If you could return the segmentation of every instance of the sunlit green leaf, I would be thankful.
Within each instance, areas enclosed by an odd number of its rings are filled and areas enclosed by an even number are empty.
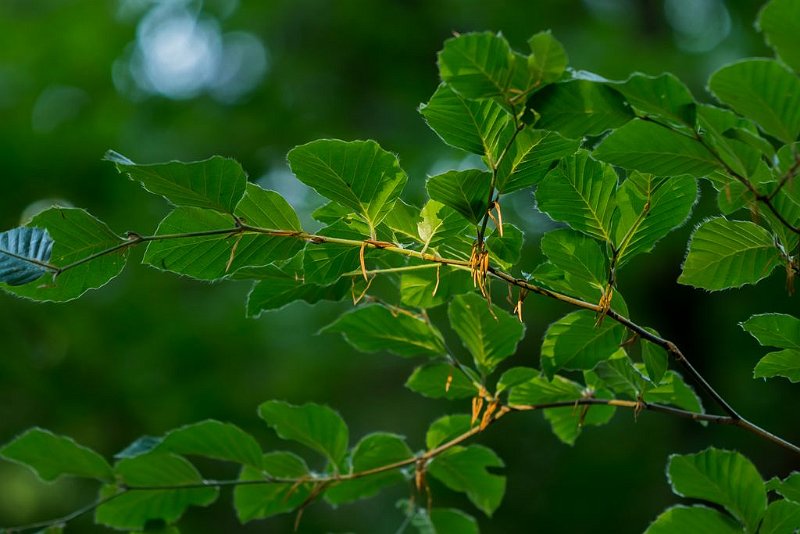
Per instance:
[[[508,42],[501,35],[488,32],[465,34],[446,40],[443,49],[438,55],[439,72],[441,79],[466,98],[484,98],[504,95],[509,85],[513,58]]]
[[[760,360],[754,369],[754,378],[763,378],[779,376],[787,378],[793,383],[800,382],[800,350],[794,349],[787,349],[769,353]]]
[[[401,436],[385,433],[373,433],[362,438],[353,450],[351,458],[351,473],[363,472],[413,458],[413,454]],[[325,492],[325,499],[333,504],[341,504],[376,495],[384,487],[396,484],[402,484],[406,479],[397,469],[343,482],[333,486]]]
[[[388,351],[403,357],[423,356],[430,357],[439,357],[446,353],[443,338],[436,328],[424,320],[405,313],[393,312],[382,305],[370,305],[357,308],[340,316],[337,320],[322,329],[320,333],[342,333],[347,341],[356,348],[364,352]]]
[[[475,292],[456,296],[449,306],[448,313],[451,325],[473,357],[475,362],[482,371],[489,373],[502,361],[513,354],[516,350],[517,345],[524,335],[525,327],[517,318],[498,306],[490,304]]]
[[[744,530],[732,518],[708,507],[698,505],[690,507],[682,506],[675,506],[668,509],[660,515],[646,530],[644,534],[675,534],[692,532],[714,534],[742,534]]]
[[[429,178],[427,182],[426,187],[431,198],[454,209],[470,222],[475,223],[481,220],[487,211],[491,184],[491,173],[473,169],[462,171],[451,171]]]
[[[632,362],[625,352],[620,350],[614,357],[600,362],[595,366],[594,371],[607,387],[609,389],[616,394],[625,395],[633,400],[638,400],[640,396],[650,384],[648,379],[643,376],[634,366]]]
[[[721,216],[706,221],[699,225],[692,235],[687,256],[678,282],[683,284],[710,290],[717,290],[740,287],[746,284],[753,284],[769,275],[780,262],[780,257],[772,238],[766,230],[754,223],[743,221],[730,221]]]
[[[672,176],[684,174],[701,177],[721,168],[715,157],[698,141],[658,124],[637,119],[610,133],[593,152],[597,159],[631,170],[635,170],[660,176]]]
[[[454,438],[470,430],[471,426],[471,416],[464,414],[442,416],[431,424],[426,433],[426,446],[429,450],[434,449]]]
[[[59,436],[41,428],[32,428],[17,437],[0,449],[0,457],[26,466],[34,470],[43,481],[53,481],[63,475],[90,478],[105,481],[113,480],[113,474],[111,468],[104,458],[94,451],[77,443],[69,437]]]
[[[288,155],[290,167],[300,181],[313,188],[323,196],[349,208],[363,218],[372,231],[392,209],[407,180],[406,174],[400,167],[396,156],[384,150],[375,141],[354,141],[350,142],[328,139],[323,139],[299,146],[291,150]]]
[[[560,369],[580,370],[585,369],[592,369],[597,363],[610,357],[616,352],[625,334],[624,328],[616,322],[606,321],[598,325],[594,313],[587,310],[578,310],[567,315],[550,325],[543,340],[541,352],[541,361],[542,369],[550,376]]]
[[[416,368],[405,384],[407,388],[426,397],[433,398],[461,399],[475,396],[479,392],[471,379],[460,370],[447,363],[432,363]]]
[[[800,319],[788,314],[770,313],[765,314],[752,315],[748,320],[740,324],[741,327],[755,337],[762,346],[768,346],[789,349],[795,349],[800,350]]]
[[[140,182],[145,189],[155,194],[161,195],[176,206],[188,206],[232,213],[245,192],[247,176],[239,163],[232,159],[215,156],[202,161],[190,162],[180,162],[176,161],[154,164],[137,164],[113,151],[106,152],[105,159],[114,163],[119,172],[127,174],[132,180]]]
[[[456,446],[448,450],[431,460],[428,466],[429,474],[443,483],[452,490],[466,493],[471,502],[487,515],[491,516],[500,504],[505,492],[505,477],[493,474],[487,468],[504,467],[503,461],[491,450],[480,445],[472,445],[468,447]]]
[[[348,428],[341,416],[329,407],[312,403],[296,406],[280,401],[269,401],[260,405],[258,410],[259,416],[267,422],[282,439],[297,441],[321,453],[341,470],[348,445],[349,435]]]
[[[311,483],[296,484],[292,483],[275,483],[253,484],[238,485],[234,490],[234,505],[239,521],[243,523],[256,519],[261,519],[275,515],[289,512],[300,506],[308,498],[312,487]],[[308,476],[309,471],[304,461],[299,457],[290,452],[269,452],[260,459],[264,470],[258,470],[251,467],[244,467],[240,473],[239,480],[248,482],[252,481],[265,480],[269,477],[289,479],[297,479]]]
[[[537,128],[555,131],[569,138],[579,138],[589,135],[598,135],[607,130],[622,126],[634,117],[632,112],[618,92],[604,84],[582,79],[576,79],[550,85],[533,94],[528,103],[541,117],[535,124]]]
[[[709,448],[699,453],[686,455],[671,455],[668,469],[668,476],[674,492],[681,496],[707,500],[720,505],[745,524],[750,532],[754,532],[766,509],[767,501],[763,480],[751,462],[738,452]]]
[[[664,118],[672,122],[694,128],[696,113],[694,100],[688,88],[673,74],[665,73],[658,76],[650,76],[639,73],[634,73],[626,81],[611,85],[618,91],[623,94],[626,100],[640,113],[657,118]]]
[[[158,451],[167,451],[182,455],[196,455],[221,460],[235,462],[257,468],[261,468],[262,451],[255,439],[235,425],[212,420],[207,420],[199,423],[192,424],[173,430],[166,434],[157,448]]]
[[[776,61],[767,59],[747,59],[726,66],[713,73],[709,80],[709,89],[721,101],[742,115],[756,122],[764,131],[786,143],[794,142],[800,132],[800,79]]]
[[[499,104],[492,100],[484,100],[476,101],[468,100],[458,94],[449,86],[444,84],[439,86],[429,102],[420,106],[419,110],[432,130],[447,144],[456,148],[479,155],[487,155],[492,158],[498,157],[501,151],[500,144],[501,136],[513,126],[511,117]]]
[[[607,282],[608,274],[606,258],[597,241],[580,234],[569,229],[559,229],[544,234],[540,243],[541,250],[556,267],[571,275],[587,282],[601,291]]]
[[[39,301],[65,302],[77,298],[90,289],[102,287],[121,272],[127,260],[128,251],[124,244],[124,240],[111,231],[107,225],[84,210],[73,208],[52,207],[38,214],[29,222],[27,226],[46,230],[54,242],[50,257],[50,263],[62,268],[114,247],[120,247],[119,250],[101,256],[63,272],[53,279],[36,280],[24,285],[14,286],[2,285],[2,289],[9,293]]]
[[[215,501],[219,493],[219,489],[212,487],[202,487],[202,478],[199,472],[185,459],[177,455],[165,453],[151,453],[131,458],[120,460],[115,467],[115,473],[121,482],[130,488],[141,487],[151,488],[146,490],[128,490],[123,494],[100,505],[95,512],[95,521],[100,524],[123,530],[143,529],[151,522],[160,520],[168,524],[177,521],[190,506],[207,506]],[[119,491],[115,486],[108,485],[101,490],[101,497],[109,497]],[[160,486],[170,488],[178,485],[198,485],[194,488],[174,489],[151,489]]]
[[[556,81],[562,76],[568,64],[567,54],[561,43],[553,37],[549,30],[533,35],[528,41],[531,52],[528,62],[528,68],[533,82],[532,86],[536,87]]]
[[[518,132],[513,142],[498,167],[496,187],[501,193],[508,193],[535,185],[541,181],[557,160],[575,153],[580,145],[579,140],[564,138],[556,132],[526,128]]]

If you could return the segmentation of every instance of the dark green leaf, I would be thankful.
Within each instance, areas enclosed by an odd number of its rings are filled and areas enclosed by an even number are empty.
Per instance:
[[[617,208],[614,237],[615,245],[620,252],[619,268],[637,254],[650,251],[658,241],[674,229],[684,224],[688,219],[697,198],[697,184],[695,179],[687,175],[664,178],[657,178],[652,175],[632,172],[619,188],[616,195]]]
[[[715,157],[698,141],[661,125],[636,119],[609,134],[595,150],[594,156],[599,159],[630,170],[635,170],[660,176],[672,176],[684,174],[701,177],[721,168]]]
[[[377,226],[392,209],[407,180],[406,174],[400,167],[396,156],[384,150],[375,141],[360,141],[346,142],[338,140],[324,139],[296,147],[289,152],[288,157],[290,167],[300,181],[313,188],[322,195],[350,209],[361,216],[368,225],[372,235]]]
[[[551,325],[545,334],[541,351],[541,359],[542,369],[550,376],[560,369],[568,369],[575,370],[592,369],[597,363],[610,357],[617,351],[625,333],[624,328],[614,321],[605,321],[599,326],[594,314],[587,310],[579,310],[563,317]]]
[[[548,409],[544,411],[544,418],[548,421],[555,436],[562,442],[572,447],[584,428],[589,425],[598,426],[608,423],[615,414],[616,408],[612,406],[595,405],[597,406],[586,406],[577,409],[573,406]],[[610,397],[610,393],[605,391],[599,391],[597,396],[605,398]]]
[[[0,448],[0,456],[6,459],[26,466],[34,470],[43,481],[53,481],[63,475],[73,476],[108,481],[113,480],[113,474],[111,468],[102,456],[90,449],[80,445],[70,438],[56,435],[46,430],[38,428],[32,428]]]
[[[780,500],[771,503],[768,507],[765,514],[759,530],[759,534],[795,534],[800,526],[800,504],[793,502],[784,500]]]
[[[347,341],[356,348],[364,352],[388,351],[403,357],[425,356],[433,358],[443,356],[446,352],[442,336],[435,327],[423,320],[405,313],[393,312],[381,305],[370,305],[357,308],[340,316],[337,320],[322,329],[319,333],[342,333]]]
[[[479,534],[479,530],[477,522],[473,517],[459,510],[454,509],[433,508],[430,513],[430,520],[433,526],[435,534]]]
[[[633,363],[624,351],[620,350],[614,357],[600,362],[595,366],[594,371],[597,375],[610,390],[617,394],[625,395],[634,400],[638,400],[640,396],[650,384],[648,379],[643,376],[634,366]]]
[[[433,398],[461,399],[475,396],[478,391],[472,380],[459,370],[446,363],[433,363],[416,368],[405,384],[407,388],[426,397]]]
[[[709,448],[699,453],[686,455],[671,455],[668,468],[668,476],[674,492],[681,496],[707,500],[723,506],[733,515],[747,526],[747,530],[754,533],[767,507],[766,492],[763,481],[753,464],[746,458],[737,452]]]
[[[501,503],[505,490],[505,477],[490,473],[487,468],[504,466],[503,462],[491,449],[478,445],[472,445],[468,447],[455,446],[432,460],[427,467],[430,475],[442,482],[452,490],[466,493],[471,502],[490,517]]]
[[[742,115],[756,122],[767,133],[786,143],[794,142],[800,132],[800,79],[776,61],[767,59],[747,59],[726,66],[713,73],[709,80],[709,90],[721,101]]]
[[[537,128],[556,131],[567,138],[579,138],[589,135],[598,135],[607,130],[619,127],[635,117],[619,93],[604,84],[582,79],[576,79],[550,85],[535,93],[527,103],[542,117],[535,123]]]
[[[743,221],[729,221],[723,217],[717,217],[706,221],[699,225],[692,235],[687,256],[678,282],[683,284],[710,290],[717,290],[740,287],[746,284],[753,284],[768,276],[781,260],[772,238],[766,230],[754,223]]]
[[[787,314],[768,313],[764,314],[754,315],[740,325],[744,330],[748,332],[756,338],[762,346],[769,346],[788,349],[795,349],[800,350],[800,319]]]
[[[512,63],[514,59],[507,41],[501,35],[488,32],[463,34],[445,41],[444,48],[438,55],[439,74],[442,80],[466,98],[485,98],[505,95],[510,81]]]
[[[182,427],[167,433],[156,449],[172,452],[181,455],[196,455],[220,460],[236,462],[256,468],[261,468],[262,451],[255,439],[235,425],[212,420],[208,420]]]
[[[663,378],[667,370],[669,361],[669,357],[665,349],[655,344],[642,339],[641,344],[642,358],[649,377],[654,384],[659,384]],[[648,328],[649,333],[658,334],[655,330]]]
[[[471,426],[471,416],[464,414],[444,416],[433,422],[426,432],[426,447],[430,450],[434,449],[447,442],[470,430]]]
[[[800,72],[800,35],[797,30],[800,25],[800,6],[793,0],[771,0],[764,5],[758,17],[757,25],[765,35],[767,43],[774,49],[780,58],[796,72]]]
[[[190,489],[172,489],[156,490],[152,488],[162,486],[169,488],[178,485],[202,485],[202,478],[195,468],[185,459],[174,454],[158,453],[152,453],[122,460],[115,465],[115,472],[120,481],[130,488],[141,487],[151,488],[146,490],[131,490],[99,506],[95,512],[95,521],[100,524],[114,528],[127,530],[144,529],[149,522],[162,521],[168,524],[173,523],[179,519],[189,506],[207,506],[215,501],[219,492],[217,488],[209,487],[198,487]],[[115,486],[108,485],[101,490],[101,497],[109,497],[119,491]]]
[[[580,145],[580,141],[563,137],[556,132],[526,128],[518,132],[498,168],[496,188],[502,193],[508,193],[535,185],[542,180],[556,160],[575,154]]]
[[[400,280],[400,295],[402,304],[417,308],[431,308],[446,303],[452,296],[473,290],[473,284],[468,271],[443,267],[436,267],[402,273]]]
[[[156,164],[137,164],[113,151],[107,151],[105,159],[114,163],[119,172],[127,174],[131,180],[138,181],[148,191],[162,196],[176,206],[190,206],[232,213],[245,192],[247,176],[239,163],[232,159],[215,156],[202,161],[190,162],[181,162],[175,161]]]
[[[500,140],[504,133],[513,128],[511,116],[499,104],[492,100],[471,101],[460,96],[447,85],[441,84],[427,104],[422,104],[419,109],[429,126],[446,144],[465,151],[494,158],[501,153]]]
[[[487,212],[491,182],[491,173],[474,169],[462,171],[451,171],[429,178],[426,185],[430,198],[454,209],[469,221],[473,223],[479,222]]]
[[[265,518],[279,514],[289,512],[300,506],[309,496],[312,487],[311,483],[296,484],[292,483],[265,483],[263,484],[245,484],[237,486],[234,490],[234,504],[239,521],[243,523],[253,520]],[[244,481],[264,480],[270,477],[288,479],[298,479],[310,475],[304,460],[290,452],[269,452],[262,457],[263,471],[248,467],[242,469],[239,480]]]
[[[564,222],[574,229],[604,241],[612,242],[612,218],[615,207],[614,194],[617,184],[617,176],[611,166],[595,161],[583,150],[575,155],[565,159],[543,179],[537,188],[536,197],[539,209],[555,220]]]
[[[401,436],[385,433],[374,433],[362,438],[354,448],[351,459],[351,473],[357,473],[377,468],[413,458],[413,454]],[[404,476],[397,470],[393,470],[343,482],[331,487],[325,493],[325,499],[334,505],[341,504],[376,495],[382,488],[396,484],[402,484],[405,480]]]
[[[338,281],[343,274],[359,268],[359,259],[360,247],[349,244],[308,242],[304,251],[303,262],[304,282],[323,286],[332,284]],[[344,221],[339,221],[316,232],[317,235],[362,242],[367,236],[360,232],[354,224],[349,224]],[[369,256],[370,251],[368,249],[365,256]]]
[[[122,246],[124,241],[110,230],[107,225],[81,209],[53,207],[38,214],[29,222],[29,226],[46,230],[54,242],[50,259],[51,263],[62,268],[119,245],[119,250],[106,254],[59,274],[54,280],[43,283],[36,281],[20,286],[4,286],[2,289],[9,293],[39,301],[65,302],[77,298],[88,290],[101,287],[119,274],[125,265],[128,254],[127,248]]]
[[[513,316],[501,308],[488,302],[475,293],[470,293],[456,296],[451,303],[448,310],[448,314],[451,325],[473,357],[475,362],[480,369],[487,374],[491,373],[498,364],[506,358],[514,354],[518,343],[524,335],[525,327]]]
[[[493,230],[488,236],[485,242],[490,255],[492,262],[500,266],[502,269],[509,270],[515,266],[522,258],[522,250],[524,239],[524,234],[520,229],[513,225],[507,223],[503,225],[503,235],[501,236],[498,229]]]
[[[743,534],[742,528],[728,516],[705,506],[674,506],[662,513],[646,530],[644,534],[674,534],[691,532],[713,534]]]
[[[349,436],[348,428],[341,416],[329,407],[312,403],[296,406],[280,401],[268,401],[259,406],[259,416],[266,421],[282,439],[297,441],[321,453],[342,471],[343,461],[347,451]]]
[[[644,400],[648,402],[673,405],[688,411],[699,413],[705,413],[700,400],[696,393],[684,380],[679,374],[673,371],[667,371],[658,386],[648,389],[644,394]]]
[[[645,115],[660,118],[664,118],[674,123],[684,125],[694,129],[696,114],[695,102],[688,88],[673,74],[665,73],[658,76],[649,76],[637,72],[623,82],[611,85],[622,94],[625,98],[636,110]]]
[[[43,265],[50,261],[53,245],[53,241],[47,231],[40,228],[18,227],[0,234],[0,282],[13,286],[23,285],[37,280],[46,273],[48,269]]]

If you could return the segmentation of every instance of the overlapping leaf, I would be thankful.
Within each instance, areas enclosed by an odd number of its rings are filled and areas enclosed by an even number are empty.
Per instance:
[[[762,346],[778,347],[784,350],[769,353],[760,360],[754,370],[754,378],[761,378],[779,376],[787,378],[792,382],[800,382],[800,320],[793,316],[785,314],[770,313],[753,316],[740,326],[753,335]]]
[[[431,476],[439,480],[452,490],[466,493],[471,502],[488,516],[491,516],[500,504],[505,492],[505,477],[488,472],[488,468],[504,467],[504,463],[492,450],[480,445],[472,445],[467,447],[455,446],[431,460],[428,466],[428,471]]]
[[[660,119],[666,119],[673,123],[694,129],[696,113],[694,100],[688,88],[673,74],[665,73],[658,76],[650,76],[639,73],[635,73],[623,82],[614,83],[612,86],[623,95],[629,104],[642,114]]]
[[[541,350],[541,367],[550,376],[559,369],[582,370],[592,369],[597,363],[612,356],[617,350],[624,337],[624,328],[616,322],[606,320],[599,326],[593,313],[587,310],[578,310],[567,315],[550,325],[545,335]]]
[[[300,506],[309,497],[312,487],[312,483],[286,483],[248,484],[248,482],[264,480],[268,477],[296,480],[309,475],[309,470],[302,458],[288,452],[279,451],[265,454],[261,459],[262,469],[255,469],[251,467],[243,467],[238,480],[245,482],[234,489],[234,506],[240,522],[244,523],[252,520],[265,518],[279,514],[289,512]]]
[[[465,34],[446,40],[443,49],[438,55],[439,72],[441,79],[466,98],[483,98],[503,96],[508,88],[514,60],[509,44],[501,35],[488,32]]]
[[[508,149],[498,168],[496,186],[501,193],[509,193],[535,185],[541,181],[557,160],[574,154],[580,146],[579,140],[564,138],[556,132],[526,128],[518,132],[513,142]]]
[[[462,171],[450,171],[429,178],[426,184],[427,189],[431,199],[439,202],[455,210],[470,222],[475,223],[479,222],[487,212],[491,182],[491,173],[473,169]]]

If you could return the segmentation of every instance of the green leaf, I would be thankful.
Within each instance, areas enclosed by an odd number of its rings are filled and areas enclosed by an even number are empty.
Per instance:
[[[779,57],[796,72],[800,72],[800,35],[797,30],[800,25],[800,6],[793,0],[772,0],[764,5],[759,14],[757,25],[765,35],[767,43],[774,49]]]
[[[180,234],[202,234],[183,237],[164,238],[149,242],[143,261],[153,267],[204,280],[217,280],[244,268],[262,266],[294,256],[303,248],[303,242],[293,237],[250,232],[236,233],[236,222],[232,216],[207,209],[192,207],[180,207],[173,210],[160,224],[156,232],[156,236],[174,236]],[[290,232],[301,231],[299,220],[291,207],[278,193],[264,190],[254,184],[248,184],[246,192],[235,211],[236,216],[249,226]]]
[[[95,512],[95,521],[100,524],[114,528],[128,530],[143,529],[151,522],[162,521],[168,524],[176,522],[189,506],[207,506],[215,501],[219,492],[217,488],[209,487],[198,487],[193,489],[131,490],[99,506]],[[199,472],[185,459],[177,455],[164,453],[151,453],[133,458],[120,460],[115,467],[115,472],[120,481],[130,488],[141,487],[172,487],[176,485],[201,485],[203,481]],[[120,491],[117,487],[108,484],[101,491],[101,498],[106,498]]]
[[[697,177],[702,177],[721,168],[715,157],[698,141],[656,123],[636,119],[609,134],[594,151],[594,156],[598,159],[631,170],[635,170],[660,176],[671,176],[687,174]]]
[[[800,133],[800,78],[776,61],[767,59],[747,59],[725,66],[712,74],[709,80],[709,88],[716,98],[744,116],[754,121],[767,133],[786,143],[793,143]]]
[[[583,370],[592,369],[597,363],[610,357],[617,351],[625,334],[624,327],[612,321],[605,321],[599,326],[593,312],[586,310],[579,310],[563,317],[551,325],[546,331],[541,350],[541,365],[546,374],[551,377],[558,369]]]
[[[491,185],[491,173],[474,169],[462,171],[451,171],[429,178],[426,184],[427,191],[432,199],[452,208],[472,223],[478,223],[488,211],[489,193]]]
[[[540,374],[538,370],[528,367],[514,367],[505,371],[500,377],[497,382],[496,389],[496,394],[498,395],[504,391],[515,386],[531,380]]]
[[[644,534],[673,534],[694,532],[712,534],[743,534],[740,526],[728,516],[710,508],[700,505],[691,507],[681,506],[675,506],[668,509],[660,515],[646,530]]]
[[[580,140],[564,138],[556,132],[526,128],[518,132],[497,169],[496,188],[502,193],[509,193],[535,185],[541,181],[556,161],[573,154],[577,151],[580,145]]]
[[[127,260],[128,252],[123,240],[118,236],[104,223],[94,217],[84,210],[73,208],[52,207],[38,214],[28,223],[29,227],[40,228],[46,230],[54,242],[50,258],[51,263],[62,268],[114,247],[120,247],[119,250],[101,256],[59,274],[54,280],[45,282],[34,281],[21,286],[2,286],[3,291],[38,301],[65,302],[77,298],[88,290],[102,287],[121,272]]]
[[[503,96],[506,92],[510,81],[512,63],[514,59],[508,43],[501,35],[488,32],[463,34],[445,41],[443,50],[438,53],[438,66],[441,79],[464,97],[473,99]]]
[[[643,376],[634,366],[633,363],[623,350],[620,350],[615,357],[600,362],[595,366],[594,371],[597,375],[610,390],[617,394],[625,395],[634,400],[638,400],[643,392],[647,389],[650,384],[648,379]]]
[[[441,84],[427,104],[420,105],[419,110],[432,130],[448,145],[469,152],[494,158],[500,155],[500,139],[505,137],[504,133],[513,128],[511,116],[499,104],[492,100],[471,101],[464,98],[447,85]]]
[[[788,314],[770,313],[751,316],[747,321],[740,323],[741,327],[755,337],[762,346],[769,346],[788,349],[795,349],[800,350],[800,319]]]
[[[322,329],[319,333],[342,333],[347,341],[358,350],[365,352],[387,351],[405,357],[424,356],[434,358],[445,354],[446,350],[442,336],[434,326],[423,320],[405,313],[394,313],[384,306],[378,305],[371,305],[357,308],[340,316],[337,320]]]
[[[533,281],[539,285],[565,294],[575,296],[587,301],[598,301],[602,293],[596,286],[581,278],[572,275],[550,262],[546,262],[539,265],[534,271],[531,276]]]
[[[377,468],[413,458],[413,454],[401,436],[387,433],[373,433],[362,438],[353,450],[351,461],[351,473],[357,473]],[[325,492],[325,499],[335,505],[341,504],[373,496],[385,487],[396,484],[402,484],[405,480],[404,476],[397,470],[392,470],[357,479],[342,482],[332,487]]]
[[[189,206],[231,213],[244,194],[247,176],[239,163],[232,159],[215,156],[205,160],[193,162],[180,162],[176,161],[154,164],[136,164],[125,157],[113,151],[107,151],[105,159],[114,163],[119,173],[127,174],[131,180],[140,182],[143,187],[150,192],[162,196],[176,206]]]
[[[573,276],[588,283],[597,289],[596,297],[599,298],[608,278],[608,269],[605,255],[596,241],[569,229],[560,229],[545,233],[540,242],[540,249],[556,267]]]
[[[759,534],[795,534],[800,527],[800,504],[793,502],[784,500],[780,500],[771,503],[767,508],[763,521],[759,529]]]
[[[400,291],[401,303],[407,306],[426,309],[438,306],[448,301],[452,296],[474,290],[469,272],[462,270],[443,267],[411,271],[403,273],[400,279]]]
[[[259,405],[259,415],[283,439],[296,441],[321,453],[342,472],[343,461],[347,451],[349,435],[347,426],[339,414],[328,407],[312,403],[296,406],[280,401],[269,401]]]
[[[13,286],[23,285],[37,280],[47,272],[47,268],[43,265],[50,261],[53,245],[53,241],[47,231],[40,228],[21,227],[0,233],[0,282]]]
[[[503,226],[503,235],[501,235],[498,229],[493,230],[488,236],[485,242],[491,260],[505,270],[509,270],[519,263],[522,257],[522,250],[524,242],[524,234],[520,229],[511,224],[505,223]]]
[[[625,98],[636,110],[645,115],[657,118],[664,118],[671,122],[694,129],[696,116],[696,109],[694,100],[688,88],[673,74],[665,73],[658,76],[650,76],[639,73],[634,73],[627,80],[611,85],[622,94]]]
[[[562,76],[568,64],[568,57],[564,48],[552,35],[550,31],[544,31],[534,35],[527,41],[532,53],[528,60],[528,67],[532,80],[531,87],[536,87],[556,81]]]
[[[474,397],[478,391],[472,380],[461,371],[446,363],[432,363],[416,368],[405,384],[407,388],[428,398],[446,398],[451,400]]]
[[[69,437],[59,436],[41,428],[32,428],[0,448],[0,456],[6,459],[30,467],[43,481],[53,481],[64,475],[95,479],[105,481],[113,480],[113,474],[111,468],[102,456],[87,447],[79,445]]]
[[[535,93],[528,102],[528,106],[532,108],[541,116],[535,127],[546,130],[553,130],[569,138],[579,138],[589,135],[598,135],[607,130],[620,127],[632,119],[634,115],[618,92],[604,84],[582,79],[574,79],[550,85]]]
[[[700,400],[696,393],[684,380],[676,371],[667,371],[657,386],[649,389],[644,394],[644,398],[645,402],[673,405],[685,410],[698,413],[705,413]]]
[[[385,217],[383,223],[395,233],[395,238],[394,242],[401,242],[410,239],[414,241],[420,241],[420,237],[418,231],[418,222],[420,218],[420,208],[408,204],[401,199],[397,199],[393,208]]]
[[[669,357],[665,349],[659,346],[646,340],[641,340],[642,359],[649,377],[654,384],[659,384],[663,378],[668,368],[669,361]],[[647,331],[658,336],[659,334],[653,329],[647,328]]]
[[[234,490],[234,505],[239,521],[243,523],[276,515],[289,512],[300,506],[310,495],[313,484],[309,483],[298,484],[290,483],[266,483],[264,484],[245,484],[236,486]],[[305,463],[300,457],[288,452],[279,451],[265,454],[262,458],[263,471],[246,466],[240,473],[239,480],[244,481],[264,480],[268,477],[290,479],[298,479],[308,476],[309,471]]]
[[[211,420],[201,422],[181,427],[166,434],[155,450],[172,452],[181,455],[196,455],[219,460],[235,462],[257,468],[261,468],[262,451],[255,439],[235,425]]]
[[[709,448],[699,453],[686,455],[671,455],[668,467],[668,476],[674,492],[680,496],[707,500],[721,505],[746,526],[749,532],[755,532],[767,506],[766,492],[763,481],[753,464],[746,458],[737,452]]]
[[[258,274],[259,281],[254,284],[248,295],[247,304],[247,317],[257,318],[265,311],[279,310],[291,303],[299,299],[311,305],[323,300],[338,301],[348,294],[352,287],[352,280],[342,279],[331,285],[324,286],[305,282],[302,271],[302,262],[303,258],[302,253],[288,265],[281,267],[270,265],[263,267]]]
[[[754,223],[742,221],[729,221],[723,217],[710,219],[700,224],[692,235],[687,256],[682,268],[682,273],[678,279],[679,283],[714,291],[723,289],[740,287],[746,284],[754,284],[769,275],[781,260],[772,238],[766,230]]]
[[[309,242],[305,248],[303,258],[304,282],[325,286],[337,282],[343,274],[359,268],[359,261],[360,247],[349,244]],[[344,221],[338,221],[333,224],[323,228],[316,233],[317,235],[357,241],[362,241],[366,238],[353,224],[349,224]],[[365,255],[369,256],[371,250],[366,250]]]
[[[456,296],[448,307],[448,314],[451,325],[473,357],[476,364],[483,373],[490,374],[498,364],[515,352],[518,343],[524,335],[525,327],[513,316],[498,306],[489,303],[474,292]]]
[[[505,477],[490,473],[487,468],[504,466],[503,462],[491,449],[478,445],[472,445],[468,447],[455,446],[432,460],[428,466],[428,472],[452,490],[466,493],[470,501],[488,516],[492,515],[501,502],[505,491]]]
[[[426,446],[428,450],[434,449],[445,443],[470,430],[471,426],[471,416],[464,414],[442,416],[431,424],[426,433]]]
[[[776,478],[769,481],[767,484],[768,490],[776,492],[788,500],[800,504],[800,473],[794,472],[782,481]]]
[[[573,401],[582,398],[583,388],[580,384],[557,375],[552,380],[539,376],[531,377],[527,381],[516,384],[510,389],[508,399],[509,405],[537,405],[565,401]]]
[[[652,250],[656,243],[674,229],[684,224],[688,219],[696,201],[698,192],[696,180],[690,176],[685,175],[668,178],[657,178],[652,175],[632,172],[619,188],[616,195],[617,210],[614,235],[615,245],[621,252],[618,268],[622,266],[635,255]]]
[[[763,357],[754,368],[754,378],[765,378],[779,376],[787,378],[793,383],[800,382],[800,350],[794,349],[787,349],[780,351],[772,352]]]
[[[611,225],[615,206],[614,195],[617,184],[617,176],[612,167],[593,160],[586,151],[580,151],[575,155],[565,159],[554,169],[550,171],[538,187],[536,194],[539,209],[557,221],[565,222],[574,229],[604,241],[612,242]]]
[[[421,212],[421,217],[417,225],[418,234],[424,245],[423,250],[427,250],[428,247],[435,247],[453,240],[462,239],[468,230],[470,225],[460,214],[453,209],[435,200],[429,200]]]
[[[479,530],[477,522],[473,517],[459,510],[455,509],[433,508],[430,512],[430,521],[434,529],[433,534],[479,534]]]
[[[349,208],[363,218],[373,234],[375,228],[392,209],[407,180],[406,174],[400,167],[396,156],[384,150],[375,141],[360,141],[346,142],[338,140],[324,139],[296,147],[289,152],[288,157],[290,167],[300,181],[311,187],[323,196]]]
[[[544,411],[544,418],[548,421],[555,436],[562,442],[572,447],[584,428],[589,425],[598,426],[608,423],[615,414],[616,408],[612,406],[590,406],[577,409],[573,406],[548,409]],[[610,393],[605,391],[598,391],[597,395],[602,398],[611,397]]]

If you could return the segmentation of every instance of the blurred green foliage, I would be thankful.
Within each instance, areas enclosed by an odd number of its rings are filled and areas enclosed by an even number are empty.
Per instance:
[[[119,231],[151,232],[168,207],[121,177],[101,156],[110,147],[143,162],[203,158],[216,153],[239,159],[253,179],[284,193],[305,219],[322,200],[290,179],[284,156],[292,146],[317,138],[372,139],[399,155],[410,180],[406,195],[422,195],[423,177],[459,162],[414,111],[437,87],[435,54],[452,31],[499,30],[518,48],[535,32],[549,28],[565,45],[573,65],[618,80],[637,70],[653,75],[669,70],[685,81],[701,100],[711,100],[703,88],[709,73],[733,58],[770,54],[752,25],[759,4],[742,0],[544,0],[342,1],[304,0],[169,2],[138,0],[8,0],[0,5],[0,184],[0,228],[12,228],[44,198],[85,207]],[[277,444],[254,411],[266,399],[325,402],[343,413],[355,439],[372,430],[397,431],[421,448],[428,423],[443,413],[468,412],[468,402],[428,401],[401,387],[413,365],[390,355],[356,353],[334,334],[313,335],[349,305],[324,303],[312,308],[299,303],[256,320],[244,319],[245,285],[208,286],[135,265],[109,286],[69,305],[38,305],[4,296],[0,313],[0,443],[31,426],[43,426],[111,455],[142,434],[152,434],[205,418],[228,420],[257,435],[267,447]],[[572,449],[555,440],[539,414],[526,414],[498,426],[481,439],[504,459],[509,473],[507,498],[491,521],[480,519],[484,532],[511,532],[525,525],[543,531],[638,532],[672,500],[663,472],[668,452],[691,452],[710,444],[742,450],[768,477],[793,465],[784,453],[728,428],[706,428],[655,414],[621,415],[606,427],[588,429]],[[793,311],[779,279],[728,293],[706,294],[675,284],[689,231],[688,225],[630,268],[620,282],[632,315],[676,342],[743,413],[791,440],[800,436],[780,404],[796,392],[782,382],[747,381],[761,351],[735,323],[761,311]],[[92,500],[94,488],[71,480],[44,487],[21,467],[0,463],[0,525],[16,524],[59,515]],[[404,490],[336,511],[321,503],[304,514],[302,531],[395,531],[403,517],[392,509]],[[189,15],[205,33],[205,45],[239,43],[246,64],[226,87],[224,69],[192,71],[191,59],[202,65],[204,49],[158,35],[158,23]],[[526,306],[528,333],[515,359],[535,366],[542,332],[566,308],[531,297]],[[184,523],[189,531],[261,531],[263,524],[239,527],[229,506],[192,510]],[[530,197],[521,193],[505,211],[507,220],[533,233],[549,224],[533,211]],[[164,60],[150,87],[136,87],[131,72],[148,68],[147,57]],[[434,486],[437,505],[462,504],[461,498]],[[292,517],[272,519],[268,527],[289,531]],[[715,208],[707,193],[694,220]],[[536,243],[528,242],[531,270],[540,257]],[[90,520],[82,519],[75,531],[91,532]],[[146,55],[147,38],[161,47]]]

